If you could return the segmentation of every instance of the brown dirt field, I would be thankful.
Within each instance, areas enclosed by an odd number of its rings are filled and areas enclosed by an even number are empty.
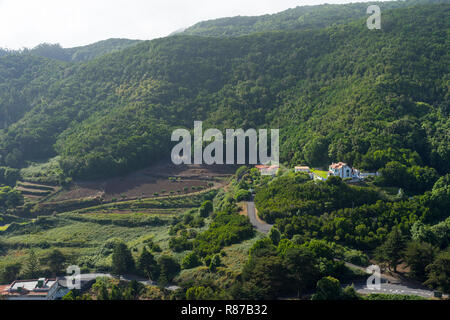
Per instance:
[[[52,186],[43,184],[39,184],[19,181],[19,183],[17,187],[16,185],[16,189],[22,192],[25,199],[29,202],[36,202],[50,195],[51,194],[55,194],[58,190],[59,192],[60,187]],[[42,192],[42,195],[37,193]],[[43,188],[38,188],[41,187]]]
[[[58,188],[59,187],[55,186],[44,184],[33,183],[24,181],[20,181],[20,184],[25,188],[27,188],[27,186],[41,187],[50,188],[54,190],[57,190]]]
[[[169,195],[171,191],[176,195],[197,192],[197,189],[191,189],[199,187],[208,188],[208,184],[212,183],[216,186],[225,185],[223,179],[229,176],[235,172],[236,168],[231,166],[184,165],[180,166],[163,164],[159,164],[133,173],[126,176],[102,180],[82,182],[75,182],[69,190],[62,191],[49,201],[55,202],[92,197],[103,197],[105,201],[128,199],[147,198],[154,197],[156,192],[160,196]],[[169,178],[176,178],[176,181],[169,180]],[[183,190],[188,187],[188,192]]]

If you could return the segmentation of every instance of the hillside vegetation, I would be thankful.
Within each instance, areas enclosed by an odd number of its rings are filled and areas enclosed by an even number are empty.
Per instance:
[[[220,37],[223,36],[236,36],[247,35],[252,33],[279,30],[302,30],[328,27],[335,24],[341,24],[349,22],[349,21],[366,17],[366,11],[369,5],[378,5],[382,11],[398,8],[414,6],[418,4],[445,3],[445,0],[406,0],[404,1],[385,1],[381,2],[377,1],[361,3],[339,4],[327,4],[312,6],[300,6],[278,13],[259,16],[241,16],[218,19],[200,22],[188,28],[182,32],[182,34]]]
[[[112,38],[84,46],[69,48],[63,48],[58,44],[43,43],[31,49],[25,49],[17,51],[4,49],[0,49],[0,56],[13,54],[15,55],[28,54],[36,56],[68,62],[77,62],[88,61],[104,55],[122,50],[140,42],[140,40],[120,39],[116,39]]]
[[[364,19],[320,29],[258,33],[240,37],[218,38],[180,35],[141,43],[119,52],[84,63],[74,64],[27,55],[9,55],[0,58],[0,111],[3,129],[0,133],[0,166],[21,167],[28,161],[60,155],[60,164],[64,175],[81,178],[116,175],[142,167],[170,155],[170,132],[179,127],[192,128],[194,120],[204,120],[204,127],[229,128],[281,127],[281,160],[291,164],[302,162],[312,165],[323,165],[338,159],[365,169],[377,170],[393,160],[409,166],[432,166],[442,175],[450,171],[449,131],[449,26],[448,17],[450,4],[446,3],[383,11],[383,30],[368,30]]]

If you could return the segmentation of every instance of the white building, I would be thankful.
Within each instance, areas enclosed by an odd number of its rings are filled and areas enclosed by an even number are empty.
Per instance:
[[[261,175],[275,176],[278,172],[279,170],[279,166],[277,165],[270,165],[272,166],[264,165],[256,165],[255,167],[259,170]]]
[[[371,176],[378,176],[381,174],[378,172],[369,173],[365,172],[360,172],[359,175],[360,179],[364,179]]]
[[[359,170],[353,168],[342,162],[337,162],[339,163],[332,163],[329,167],[329,175],[332,175],[341,177],[342,179],[347,178],[358,178],[359,176]]]
[[[337,162],[339,163],[332,163],[329,167],[329,175],[332,175],[341,177],[342,179],[347,178],[358,179],[363,180],[368,177],[373,176],[380,176],[380,172],[361,172],[360,170],[353,168],[342,162]]]
[[[294,168],[295,172],[310,173],[311,171],[310,167],[306,166],[297,166]]]
[[[40,279],[26,280],[17,280],[12,283],[13,284],[0,286],[0,296],[7,300],[52,300],[59,299],[69,292],[69,289],[61,285],[57,279],[53,279],[39,278]]]

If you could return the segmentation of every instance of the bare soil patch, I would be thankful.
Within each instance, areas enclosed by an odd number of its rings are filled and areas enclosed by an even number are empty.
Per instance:
[[[52,202],[56,202],[70,200],[97,197],[102,197],[105,201],[122,200],[128,200],[142,198],[148,198],[174,194],[172,195],[194,193],[207,188],[225,185],[225,179],[235,172],[236,168],[233,166],[217,165],[210,166],[206,165],[186,165],[178,166],[171,164],[159,164],[133,173],[125,176],[103,180],[76,182],[67,190],[61,192],[51,199]]]

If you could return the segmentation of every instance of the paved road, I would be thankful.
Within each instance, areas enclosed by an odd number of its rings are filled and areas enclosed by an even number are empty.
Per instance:
[[[365,294],[377,293],[386,294],[413,295],[422,297],[426,298],[430,298],[434,296],[434,292],[428,289],[421,285],[413,283],[409,281],[398,279],[388,275],[382,274],[381,277],[381,284],[379,289],[369,288],[367,287],[367,283],[361,282],[355,283],[353,284],[355,289],[358,293]],[[367,273],[366,268],[362,267],[346,262],[345,261],[345,265],[350,268],[357,269],[361,270]]]
[[[256,213],[255,203],[252,201],[246,203],[247,207],[247,213],[251,223],[259,232],[266,234],[268,234],[270,230],[272,227],[272,225],[266,223],[260,219],[259,218]]]
[[[355,290],[360,293],[365,294],[376,293],[389,294],[412,295],[420,296],[426,298],[430,298],[434,295],[433,291],[426,289],[423,287],[382,274],[381,277],[381,284],[380,289],[369,289],[365,283],[354,283]],[[257,215],[255,205],[253,201],[246,203],[247,207],[247,213],[251,223],[260,233],[268,234],[272,226],[259,219]],[[346,262],[345,265],[351,268],[358,269],[366,272],[366,268]]]
[[[367,288],[366,284],[354,284],[355,290],[359,293],[366,294],[377,293],[388,294],[409,295],[413,295],[422,297],[427,298],[432,298],[434,295],[433,291],[428,290],[420,288],[416,288],[400,284],[381,283],[380,289]]]

